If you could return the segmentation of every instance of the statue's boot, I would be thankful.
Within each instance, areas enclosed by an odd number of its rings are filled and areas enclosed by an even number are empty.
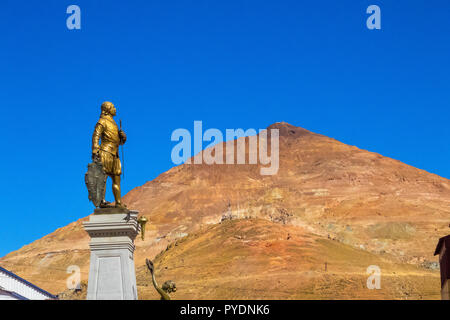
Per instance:
[[[111,205],[111,203],[105,200],[102,200],[100,204],[100,208],[104,208],[111,207],[110,203]]]
[[[115,207],[120,208],[126,209],[127,207],[124,203],[120,202],[118,203],[116,203]]]

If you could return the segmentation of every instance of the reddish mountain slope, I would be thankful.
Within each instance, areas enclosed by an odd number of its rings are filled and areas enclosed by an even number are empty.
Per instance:
[[[175,167],[142,186],[135,188],[126,195],[125,200],[129,207],[138,210],[149,219],[145,241],[136,240],[136,264],[139,271],[146,257],[152,258],[170,243],[182,238],[191,239],[191,234],[208,230],[206,236],[214,238],[214,232],[232,232],[219,223],[223,214],[230,214],[236,219],[253,218],[239,221],[246,224],[254,221],[256,233],[263,237],[276,230],[301,233],[313,242],[338,244],[349,250],[357,250],[354,257],[369,255],[375,259],[388,259],[390,266],[405,270],[411,265],[424,277],[438,278],[438,272],[434,269],[436,260],[432,255],[437,239],[447,233],[450,215],[450,181],[446,179],[383,156],[341,143],[333,139],[284,123],[277,123],[269,127],[280,129],[280,161],[278,174],[271,176],[261,176],[259,165],[183,165]],[[48,290],[56,292],[64,291],[67,265],[78,264],[86,281],[89,261],[88,240],[79,220],[0,259],[0,264]],[[301,281],[281,295],[273,294],[274,298],[318,297],[325,298],[333,295],[352,298],[351,294],[336,283],[329,288],[328,294],[299,295],[295,293],[304,289]],[[252,261],[268,268],[272,262],[263,251],[251,251],[256,260],[247,259],[248,272],[253,269]],[[304,267],[304,273],[322,267],[323,246],[309,252],[316,262]],[[226,297],[227,293],[219,290],[183,295],[181,288],[177,294],[181,297]],[[408,297],[400,288],[403,282],[399,277],[398,286],[384,297]],[[225,241],[220,249],[231,262],[234,248],[227,247],[233,243]],[[208,251],[204,251],[192,244],[186,254],[208,255]],[[180,277],[192,273],[190,266],[170,275]],[[289,265],[270,276],[282,280],[282,273],[289,273]],[[270,228],[257,227],[265,220],[270,222]],[[353,270],[354,262],[348,261],[348,270]],[[294,245],[303,250],[304,241]],[[230,293],[230,298],[247,296]],[[412,286],[426,288],[417,281]],[[345,269],[345,263],[341,260],[341,269]],[[218,271],[211,265],[211,273]],[[251,272],[257,276],[260,269]]]

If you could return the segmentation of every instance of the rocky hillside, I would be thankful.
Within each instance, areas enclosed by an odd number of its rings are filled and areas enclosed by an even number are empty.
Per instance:
[[[260,175],[260,165],[201,165],[186,164],[175,167],[142,186],[133,189],[123,198],[130,208],[138,210],[149,219],[145,240],[137,239],[136,262],[140,298],[156,298],[144,266],[145,257],[154,259],[161,279],[173,278],[179,289],[174,297],[191,299],[250,298],[294,299],[299,298],[439,298],[439,274],[433,253],[438,238],[449,233],[450,211],[450,181],[400,162],[285,123],[276,123],[267,129],[280,129],[280,161],[278,174],[271,176]],[[81,267],[83,280],[87,280],[89,260],[88,238],[81,225],[84,217],[0,259],[0,264],[53,293],[65,291],[67,266],[75,264]],[[368,290],[365,286],[367,266],[375,264],[381,266],[383,276],[382,290]],[[221,223],[224,216],[233,218]]]

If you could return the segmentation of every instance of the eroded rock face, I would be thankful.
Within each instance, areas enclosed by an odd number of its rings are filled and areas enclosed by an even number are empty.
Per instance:
[[[136,239],[136,265],[144,264],[145,257],[152,258],[176,239],[182,238],[207,226],[219,223],[224,215],[234,219],[262,219],[281,226],[299,227],[306,233],[378,255],[389,254],[400,263],[422,264],[426,261],[434,261],[433,252],[437,239],[447,234],[450,217],[450,181],[446,179],[383,156],[347,145],[335,140],[286,123],[277,123],[268,127],[280,130],[280,161],[278,175],[261,176],[259,165],[181,165],[173,168],[147,183],[130,191],[123,199],[128,206],[139,211],[149,219],[145,240]],[[81,219],[0,259],[0,263],[18,274],[52,292],[64,292],[67,266],[74,264],[81,266],[82,278],[87,278],[89,261],[87,233],[81,228]]]

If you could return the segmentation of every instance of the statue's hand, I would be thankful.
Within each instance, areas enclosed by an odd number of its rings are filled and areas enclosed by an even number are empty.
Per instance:
[[[96,162],[99,162],[100,160],[99,152],[97,151],[98,152],[93,152],[92,155],[92,160]]]
[[[127,138],[127,137],[124,131],[120,130],[119,131],[120,144],[122,144],[122,145],[126,142]]]

